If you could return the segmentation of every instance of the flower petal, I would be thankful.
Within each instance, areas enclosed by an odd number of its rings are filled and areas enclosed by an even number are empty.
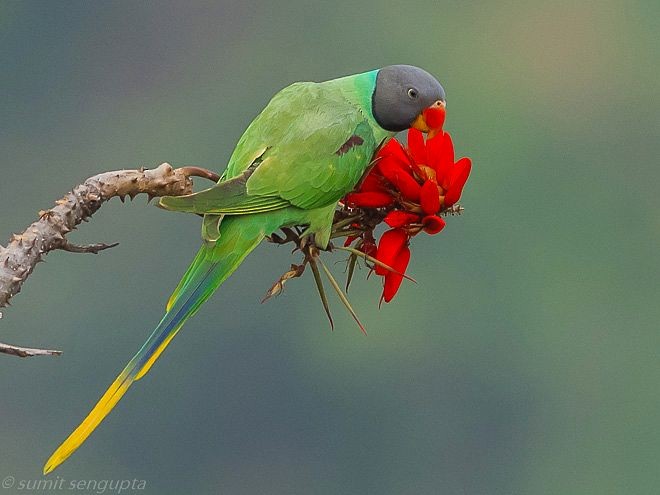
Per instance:
[[[393,263],[401,250],[406,244],[408,240],[408,236],[406,232],[400,229],[392,229],[385,232],[381,237],[377,251],[376,258],[383,263],[393,268]],[[386,275],[390,271],[378,265],[374,268],[378,275]]]
[[[471,169],[471,160],[468,158],[461,158],[454,166],[452,169],[448,187],[445,197],[445,206],[451,206],[459,200],[464,186],[469,176]]]
[[[433,181],[427,180],[421,188],[420,196],[421,208],[428,215],[432,215],[438,212],[440,208],[440,197],[437,185]]]
[[[408,150],[415,164],[427,164],[428,162],[426,149],[422,132],[414,128],[410,128],[408,132]]]
[[[411,213],[404,211],[398,210],[394,210],[389,212],[385,218],[384,217],[384,222],[388,225],[393,228],[398,228],[403,227],[411,223],[417,223],[421,220],[417,214]]]
[[[445,227],[446,223],[444,219],[436,215],[430,215],[423,218],[422,222],[424,226],[424,231],[429,234],[432,235],[439,233]]]
[[[374,168],[370,172],[362,181],[358,189],[361,192],[375,191],[382,192],[387,192],[387,186],[385,178],[379,173],[378,169]]]
[[[448,186],[449,175],[454,163],[454,149],[452,140],[449,133],[445,132],[442,137],[439,161],[436,168],[438,184],[442,186],[446,190]]]
[[[431,138],[427,138],[426,143],[426,148],[428,161],[428,165],[437,171],[441,157],[444,138],[445,133],[441,133]]]
[[[386,274],[384,282],[383,299],[386,303],[391,301],[398,291],[402,282],[404,274],[409,262],[411,253],[408,247],[404,246],[391,266],[399,273],[389,272]]]
[[[412,176],[408,175],[402,175],[398,177],[398,180],[395,185],[405,199],[416,202],[418,202],[420,198],[421,186]]]
[[[394,202],[394,198],[388,193],[371,191],[369,192],[365,192],[349,193],[345,198],[345,203],[349,206],[353,207],[372,208],[376,208],[389,206]]]
[[[392,183],[401,194],[407,199],[413,201],[418,201],[421,187],[413,177],[409,168],[404,169],[404,168],[395,162],[390,160],[386,161],[383,160],[378,163],[378,168],[385,178]]]
[[[375,169],[386,178],[391,181],[390,177],[394,174],[398,173],[402,173],[411,174],[411,170],[409,164],[406,162],[402,162],[396,158],[395,158],[390,155],[383,158],[377,162]]]
[[[392,137],[378,152],[376,158],[381,161],[387,159],[392,160],[398,163],[403,166],[409,165],[409,158],[406,153],[401,143]]]

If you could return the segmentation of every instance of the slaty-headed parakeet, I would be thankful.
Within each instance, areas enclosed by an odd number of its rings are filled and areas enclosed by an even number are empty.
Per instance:
[[[160,204],[164,209],[203,214],[203,244],[169,301],[165,315],[144,345],[130,361],[84,420],[50,457],[44,467],[44,473],[50,472],[70,456],[88,437],[124,395],[132,383],[145,375],[182,326],[265,237],[283,226],[304,225],[306,235],[314,236],[314,243],[323,248],[328,244],[334,212],[338,201],[353,189],[368,168],[374,152],[397,132],[414,127],[426,132],[430,130],[426,122],[427,113],[445,106],[445,93],[439,82],[424,70],[412,66],[396,65],[320,83],[304,82],[292,84],[275,95],[266,107],[250,124],[238,142],[222,178],[213,188],[187,196],[162,198]]]

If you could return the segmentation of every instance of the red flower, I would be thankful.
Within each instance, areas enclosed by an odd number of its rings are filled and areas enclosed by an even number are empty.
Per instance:
[[[440,192],[438,186],[432,179],[427,179],[421,189],[421,209],[428,215],[432,215],[436,213],[440,210],[441,203],[440,198]]]
[[[408,233],[404,230],[397,228],[386,231],[383,235],[380,240],[375,258],[387,265],[395,271],[392,271],[378,265],[375,268],[376,274],[384,276],[384,287],[382,298],[385,302],[389,302],[394,297],[400,286],[410,258],[409,239]]]
[[[362,228],[362,234],[355,234],[347,239],[347,245],[360,238],[358,248],[393,269],[393,271],[378,265],[374,266],[375,274],[384,277],[383,301],[389,302],[397,292],[410,259],[410,239],[421,231],[431,235],[439,233],[445,226],[445,220],[439,215],[458,201],[471,170],[470,158],[455,159],[453,144],[449,133],[440,131],[434,136],[431,132],[425,141],[422,132],[411,128],[408,132],[408,145],[406,149],[396,139],[392,139],[381,148],[375,158],[375,165],[356,190],[345,197],[344,204],[352,208],[377,209],[382,212],[375,222],[383,221],[391,228],[382,235],[376,248],[373,233],[375,226],[372,222],[366,227],[354,225],[355,230]],[[444,118],[444,110],[429,117],[436,120],[434,127],[440,129]]]
[[[387,193],[374,191],[369,191],[365,192],[350,193],[346,196],[344,201],[347,205],[352,207],[373,208],[377,208],[389,206],[394,203],[394,198]]]
[[[456,203],[459,199],[471,169],[471,159],[463,158],[454,163],[454,149],[450,134],[445,132],[429,139],[424,142],[420,131],[411,128],[408,134],[408,144],[410,151],[410,156],[414,159],[426,159],[426,162],[416,162],[429,167],[431,171],[423,169],[425,178],[435,183],[439,188],[442,205],[448,207]]]
[[[385,275],[384,282],[384,287],[382,295],[382,298],[386,303],[391,301],[396,294],[402,282],[405,271],[409,262],[411,254],[409,247],[406,244],[397,255],[392,267],[397,272],[389,272]]]
[[[400,194],[406,199],[413,201],[419,200],[421,188],[420,185],[413,176],[411,165],[401,161],[394,155],[384,155],[382,159],[376,165],[378,172],[393,185]],[[400,147],[399,141],[391,140],[390,143],[394,142]]]
[[[436,215],[430,215],[423,218],[422,222],[424,231],[429,234],[432,235],[439,233],[445,226],[447,224],[443,218]]]
[[[391,210],[384,219],[384,222],[388,225],[393,228],[400,228],[411,224],[419,221],[419,217],[417,214],[399,210]]]
[[[471,162],[469,158],[462,158],[454,164],[447,186],[447,191],[445,197],[445,205],[450,206],[456,203],[460,198],[464,186],[469,176],[471,169]]]
[[[394,263],[402,249],[407,246],[409,237],[405,230],[397,228],[386,231],[382,236],[379,243],[376,255],[376,259],[393,268]],[[382,266],[376,265],[375,269],[376,275],[386,276],[393,273]]]

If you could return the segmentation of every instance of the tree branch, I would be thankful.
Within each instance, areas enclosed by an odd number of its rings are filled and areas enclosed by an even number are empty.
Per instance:
[[[217,181],[218,175],[213,172],[197,167],[188,167],[173,169],[171,165],[164,163],[154,170],[124,170],[104,173],[89,178],[59,200],[53,208],[39,212],[39,218],[20,234],[13,234],[6,248],[0,245],[0,308],[8,306],[10,299],[20,291],[23,284],[43,257],[51,251],[59,249],[77,253],[96,253],[115,245],[95,244],[80,246],[72,244],[66,239],[66,235],[99,210],[102,204],[114,197],[119,197],[123,202],[127,196],[132,199],[139,194],[147,194],[150,201],[153,197],[186,195],[192,192],[192,177],[201,177]],[[0,343],[0,352],[21,357],[40,355],[58,355],[61,351],[25,348]]]

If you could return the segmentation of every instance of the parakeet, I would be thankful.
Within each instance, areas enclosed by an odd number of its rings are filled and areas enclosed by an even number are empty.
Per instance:
[[[428,124],[442,119],[434,118],[434,112],[445,111],[445,90],[434,77],[422,69],[407,65],[392,65],[380,69],[323,82],[298,82],[280,90],[247,128],[239,140],[219,183],[208,189],[188,196],[162,198],[159,205],[166,209],[204,215],[202,225],[203,244],[169,300],[164,316],[149,338],[118,376],[85,419],[55,451],[44,466],[44,474],[49,473],[69,457],[88,437],[124,395],[132,383],[145,375],[182,326],[235,270],[249,253],[268,235],[285,226],[306,226],[304,235],[311,236],[318,247],[324,248],[328,245],[335,208],[339,200],[353,189],[368,168],[374,152],[397,132],[413,127],[425,132],[434,131]]]

